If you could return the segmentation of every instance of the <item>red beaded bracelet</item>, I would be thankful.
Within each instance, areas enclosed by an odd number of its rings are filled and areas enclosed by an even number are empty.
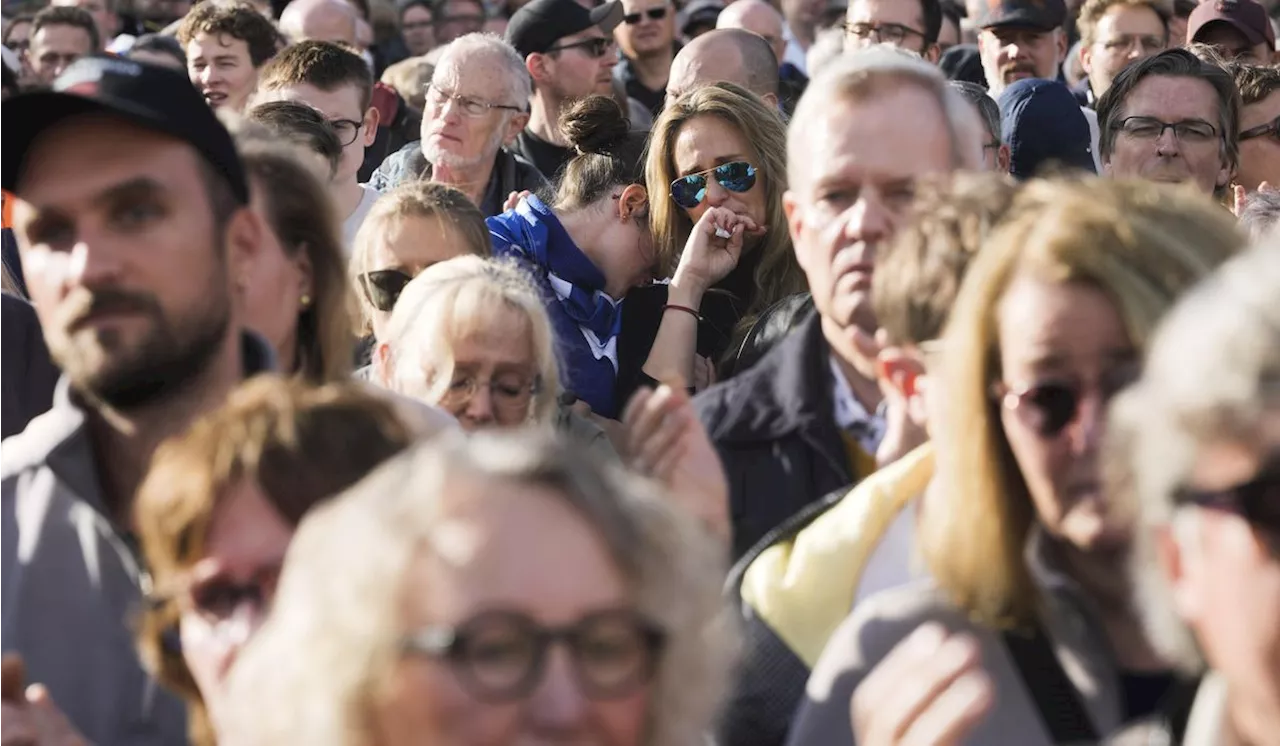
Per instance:
[[[678,310],[692,315],[698,322],[702,322],[704,320],[697,310],[690,307],[676,304],[667,304],[663,306],[663,311],[672,310]]]

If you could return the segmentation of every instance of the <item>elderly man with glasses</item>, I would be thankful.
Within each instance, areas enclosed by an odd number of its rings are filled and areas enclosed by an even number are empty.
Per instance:
[[[467,34],[451,42],[442,53],[426,93],[420,139],[388,157],[370,179],[370,185],[383,192],[416,178],[445,184],[464,192],[486,217],[501,214],[506,199],[512,192],[536,191],[547,184],[535,166],[505,148],[521,133],[529,119],[528,109],[531,87],[524,60],[510,44],[489,34]]]

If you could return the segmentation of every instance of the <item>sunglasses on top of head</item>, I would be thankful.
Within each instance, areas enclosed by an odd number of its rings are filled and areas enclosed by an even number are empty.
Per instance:
[[[681,208],[692,209],[706,200],[709,174],[721,186],[727,190],[736,193],[744,193],[753,188],[756,182],[757,170],[753,165],[744,161],[736,161],[720,165],[708,170],[680,177],[671,183],[670,192],[673,199]]]
[[[662,6],[638,12],[630,13],[623,16],[623,22],[628,25],[636,25],[640,23],[643,17],[656,21],[663,19],[667,15],[668,9],[666,6]]]
[[[359,276],[359,281],[369,302],[379,311],[388,312],[392,311],[399,296],[407,285],[413,278],[408,274],[398,269],[386,269],[367,272]]]
[[[992,390],[993,397],[999,405],[1018,415],[1026,425],[1043,438],[1057,437],[1064,429],[1078,418],[1081,403],[1084,397],[1081,386],[1078,382],[1047,380],[1019,388],[1013,388],[1003,383],[997,383]],[[1103,403],[1109,402],[1119,392],[1135,380],[1140,372],[1135,365],[1126,367],[1100,384]]]

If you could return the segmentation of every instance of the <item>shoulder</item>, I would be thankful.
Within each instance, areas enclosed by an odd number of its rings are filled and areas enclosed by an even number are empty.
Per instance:
[[[547,180],[532,162],[513,150],[506,149],[502,150],[513,162],[516,175],[517,191],[527,190],[536,192],[549,184]]]

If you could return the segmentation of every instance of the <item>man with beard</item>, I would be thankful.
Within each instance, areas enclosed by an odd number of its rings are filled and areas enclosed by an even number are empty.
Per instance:
[[[511,149],[535,165],[545,178],[552,180],[574,154],[558,125],[560,116],[576,101],[593,94],[612,95],[612,71],[617,57],[611,32],[622,20],[623,10],[620,0],[613,0],[588,11],[575,0],[534,0],[519,9],[512,17],[504,37],[525,60],[525,65],[533,82],[530,116],[526,126],[517,137]]]
[[[1240,95],[1230,74],[1183,49],[1173,49],[1139,61],[1122,70],[1099,101],[1098,114],[1101,128],[1100,155],[1105,172],[1112,177],[1138,178],[1171,183],[1191,182],[1205,193],[1222,196],[1236,172],[1239,156]]]
[[[1067,38],[1062,26],[1066,18],[1066,10],[1062,0],[994,0],[987,6],[985,15],[980,18],[979,50],[991,97],[998,98],[1007,86],[1018,80],[1026,78],[1057,79],[1060,65],[1067,51]]]
[[[42,684],[76,729],[99,746],[185,743],[183,706],[144,674],[132,644],[130,623],[150,584],[130,540],[133,495],[157,444],[220,403],[237,381],[272,364],[266,343],[242,331],[233,301],[236,284],[259,255],[265,228],[248,205],[248,183],[230,137],[183,73],[116,58],[89,58],[72,65],[50,91],[27,93],[5,101],[5,157],[2,187],[15,195],[14,224],[29,291],[54,359],[64,371],[51,410],[2,443],[4,650],[22,655],[29,679]],[[47,696],[28,702],[47,707]]]

